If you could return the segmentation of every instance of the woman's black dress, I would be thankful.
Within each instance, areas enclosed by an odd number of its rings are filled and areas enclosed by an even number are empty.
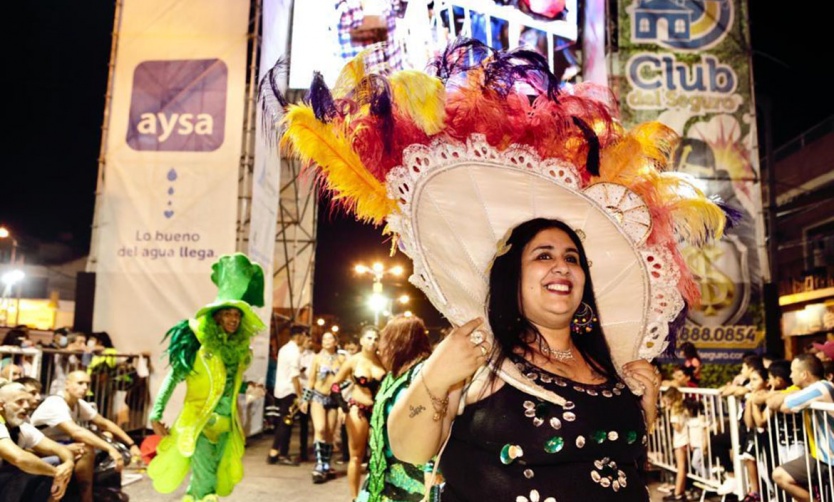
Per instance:
[[[439,469],[446,481],[442,496],[442,502],[467,501],[549,502],[648,501],[649,495],[645,481],[641,474],[640,463],[645,459],[646,431],[640,400],[620,381],[611,381],[598,385],[579,384],[545,371],[520,358],[512,358],[522,373],[539,385],[565,398],[568,402],[565,407],[543,401],[506,384],[491,396],[467,406],[453,424],[451,438],[441,458]]]

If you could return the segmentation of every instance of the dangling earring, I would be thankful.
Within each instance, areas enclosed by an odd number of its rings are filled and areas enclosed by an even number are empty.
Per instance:
[[[582,302],[579,308],[575,314],[571,322],[571,330],[577,334],[590,333],[593,329],[594,325],[598,320],[592,308],[587,303]]]

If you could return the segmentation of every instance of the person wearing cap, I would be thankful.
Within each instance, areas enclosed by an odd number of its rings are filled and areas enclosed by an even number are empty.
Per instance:
[[[218,288],[216,299],[196,312],[193,318],[181,321],[167,332],[164,339],[169,342],[167,353],[170,369],[157,395],[150,416],[154,432],[163,437],[157,448],[157,454],[147,468],[155,489],[161,493],[174,492],[191,470],[191,477],[183,502],[215,501],[221,496],[228,496],[243,476],[242,457],[244,453],[245,439],[237,408],[237,397],[242,385],[244,373],[252,359],[250,344],[251,338],[266,327],[251,307],[264,305],[264,277],[262,268],[241,253],[221,256],[212,266],[211,280]],[[162,421],[163,413],[175,387],[184,380],[186,384],[186,394],[182,411],[169,429]]]
[[[822,362],[834,360],[834,341],[829,340],[824,343],[814,343],[813,346],[818,351],[816,355]]]
[[[441,500],[593,501],[649,501],[641,469],[646,456],[647,430],[654,425],[661,376],[649,361],[664,352],[686,314],[686,306],[697,304],[700,291],[677,245],[684,243],[696,248],[722,235],[728,214],[681,174],[670,172],[677,133],[659,123],[640,124],[628,132],[617,120],[610,91],[591,84],[562,88],[559,76],[550,72],[546,58],[532,50],[496,51],[472,39],[457,39],[430,64],[428,72],[408,71],[372,75],[362,53],[345,68],[332,90],[315,74],[308,101],[291,105],[276,92],[280,66],[267,73],[261,86],[263,105],[282,104],[283,145],[317,172],[336,202],[367,223],[384,224],[395,248],[413,261],[412,281],[455,328],[436,348],[388,415],[387,430],[393,456],[406,463],[423,464],[434,457],[445,481]]]

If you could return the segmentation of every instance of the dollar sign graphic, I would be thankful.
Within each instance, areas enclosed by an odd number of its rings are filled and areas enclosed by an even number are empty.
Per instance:
[[[710,245],[700,249],[689,247],[683,250],[684,257],[700,288],[701,296],[701,304],[700,308],[706,316],[715,316],[720,310],[731,306],[735,296],[735,285],[731,279],[718,268],[716,264],[723,253],[717,245]]]

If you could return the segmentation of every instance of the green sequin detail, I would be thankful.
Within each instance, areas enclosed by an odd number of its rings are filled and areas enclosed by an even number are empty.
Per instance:
[[[592,433],[591,438],[598,444],[602,444],[605,440],[607,438],[607,434],[606,432],[601,430],[597,430]]]
[[[505,444],[502,449],[500,453],[500,459],[503,464],[508,465],[512,463],[516,458],[523,456],[523,452],[520,446],[509,444]]]
[[[554,436],[554,437],[545,442],[544,448],[547,453],[556,453],[562,450],[564,446],[564,439],[560,436]]]
[[[548,403],[542,402],[537,404],[535,408],[535,414],[536,418],[544,419],[548,417],[550,413],[550,407]]]
[[[637,432],[635,431],[629,431],[626,436],[628,445],[629,444],[633,444],[637,439]]]

